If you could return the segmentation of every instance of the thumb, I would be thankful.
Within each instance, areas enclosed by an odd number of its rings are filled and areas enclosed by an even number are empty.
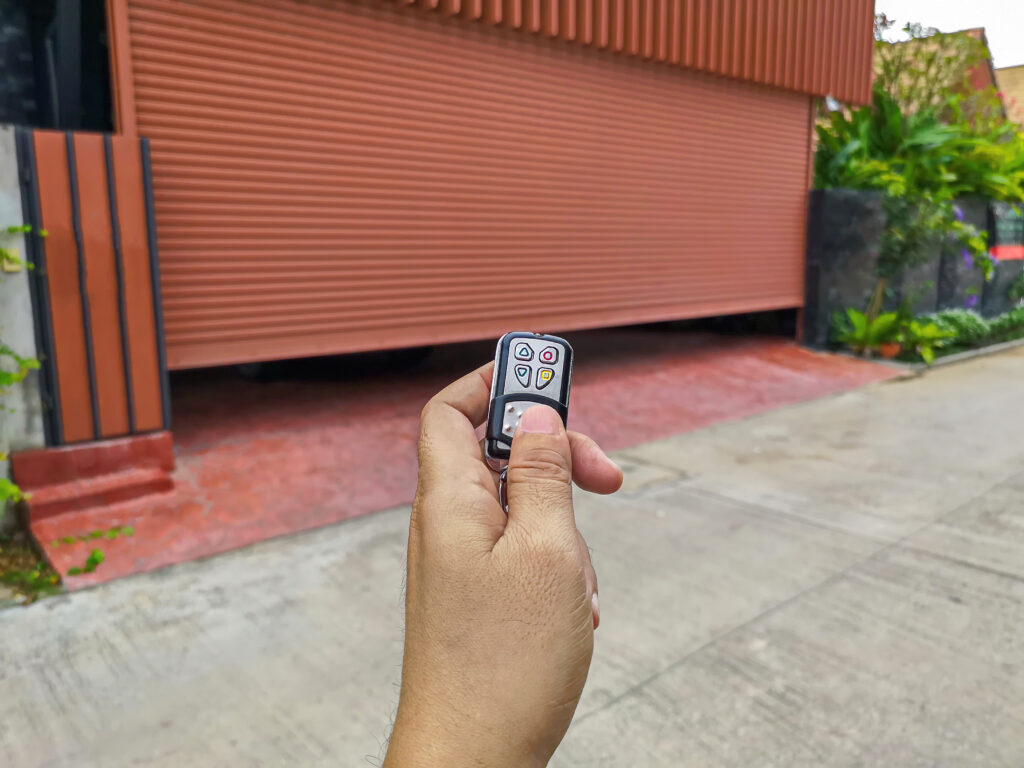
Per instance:
[[[570,445],[561,418],[556,411],[546,405],[536,405],[529,408],[522,416],[512,444],[507,475],[507,488],[509,525],[522,526],[526,532],[534,533],[544,529],[563,529],[574,534],[575,530],[572,502],[572,465]]]

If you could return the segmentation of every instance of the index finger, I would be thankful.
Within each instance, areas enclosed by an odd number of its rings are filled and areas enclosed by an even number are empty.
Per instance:
[[[419,454],[420,471],[429,474],[439,470],[447,474],[460,467],[467,467],[470,461],[482,467],[481,455],[475,429],[484,422],[487,416],[493,365],[492,361],[452,383],[432,398],[423,409],[421,416]]]

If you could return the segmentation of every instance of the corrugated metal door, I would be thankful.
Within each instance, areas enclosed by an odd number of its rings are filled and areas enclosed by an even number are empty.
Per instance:
[[[792,306],[801,304],[809,122],[809,97],[466,23],[384,4],[366,5],[341,0],[130,0],[129,7],[133,83],[139,133],[151,138],[169,366],[176,368],[481,338],[517,328],[560,330]]]

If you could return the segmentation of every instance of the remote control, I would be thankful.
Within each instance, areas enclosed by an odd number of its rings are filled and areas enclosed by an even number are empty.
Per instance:
[[[567,341],[559,337],[527,332],[508,332],[498,340],[485,437],[485,457],[493,464],[509,459],[512,439],[523,412],[534,404],[548,405],[559,413],[563,423],[567,423],[568,409],[572,372],[573,350]]]

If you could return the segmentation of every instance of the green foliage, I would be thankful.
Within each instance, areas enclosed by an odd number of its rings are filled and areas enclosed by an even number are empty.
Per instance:
[[[909,40],[895,44],[884,41],[882,35],[894,25],[882,14],[878,14],[875,19],[874,84],[892,97],[906,114],[914,113],[927,108],[941,108],[950,94],[956,94],[964,97],[969,114],[977,120],[998,118],[1001,112],[1001,100],[993,86],[979,91],[971,81],[972,70],[989,65],[990,53],[983,40],[963,32],[944,33],[917,23],[908,23],[901,29]]]
[[[135,527],[128,525],[123,526],[115,526],[108,529],[98,529],[75,535],[65,535],[60,539],[52,541],[50,546],[54,548],[79,542],[93,541],[102,539],[113,540],[119,537],[129,537],[135,534]],[[93,573],[105,560],[105,552],[100,549],[92,549],[88,557],[83,565],[69,568],[67,573],[72,576]]]
[[[127,525],[125,526],[115,526],[108,529],[94,530],[84,534],[72,535],[66,535],[59,539],[51,542],[50,547],[55,548],[65,544],[70,544],[103,538],[109,540],[113,540],[122,537],[130,537],[134,535],[135,530],[133,526]]]
[[[987,339],[991,332],[990,323],[975,311],[964,309],[951,309],[938,312],[931,316],[935,323],[952,334],[958,344],[970,346],[982,343]]]
[[[0,538],[0,583],[12,589],[21,599],[23,603],[31,603],[40,597],[60,591],[60,577],[39,555],[29,539],[19,536]]]
[[[79,575],[91,573],[105,560],[105,555],[103,551],[99,549],[93,549],[90,553],[85,563],[80,567],[73,567],[68,569],[68,575]]]
[[[944,104],[945,121],[934,107],[906,113],[883,88],[873,88],[872,104],[849,111],[839,110],[829,113],[815,126],[819,143],[815,158],[815,186],[820,188],[839,187],[879,190],[890,194],[950,202],[956,198],[974,196],[1012,202],[1024,200],[1024,139],[1010,123],[972,125],[964,112],[962,96],[951,95]]]
[[[25,358],[20,356],[4,343],[0,342],[0,361],[6,358],[13,362],[15,370],[10,371],[0,368],[0,394],[3,394],[4,390],[11,386],[24,380],[30,370],[39,369],[40,365],[39,361],[33,358]]]
[[[1024,272],[1022,272],[1011,284],[1008,291],[1009,298],[1016,301],[1020,301],[1024,300]]]
[[[1010,340],[1024,336],[1024,307],[1017,307],[988,321],[990,333],[988,339],[988,343],[996,343]]]
[[[20,502],[24,497],[20,488],[9,479],[0,477],[0,509],[2,509],[4,504],[9,502],[14,503]]]
[[[22,357],[0,339],[0,396],[4,395],[10,387],[24,380],[31,370],[39,369],[40,365],[38,359]],[[0,478],[0,514],[6,507],[7,503],[16,503],[22,500],[23,496],[17,485],[5,478]],[[0,246],[0,266],[7,268],[11,266],[27,266],[30,270],[35,266],[20,259],[13,250]],[[33,226],[26,224],[5,226],[4,231],[9,235],[28,234],[33,231]],[[37,232],[42,237],[46,237],[48,233],[42,229]],[[2,453],[0,459],[7,458]]]
[[[27,262],[20,258],[14,250],[6,247],[0,246],[0,266],[8,269],[25,267],[29,269],[34,269],[34,264]],[[27,223],[20,225],[9,225],[4,229],[7,235],[28,234],[33,231],[33,227]],[[48,234],[45,230],[39,230],[39,234],[44,237]]]
[[[46,563],[38,560],[33,567],[22,570],[7,570],[0,573],[0,582],[14,590],[22,597],[25,603],[30,603],[42,597],[59,592],[61,588],[59,575]]]
[[[912,41],[893,45],[880,39],[882,32],[892,25],[884,16],[876,17],[875,78],[870,106],[840,110],[823,115],[816,126],[815,186],[875,190],[884,193],[887,224],[876,268],[879,283],[868,309],[869,317],[878,313],[887,282],[909,268],[939,254],[941,241],[953,240],[989,280],[993,270],[986,234],[965,221],[954,200],[968,196],[1008,202],[1024,201],[1024,136],[1006,119],[994,90],[979,92],[968,83],[971,69],[989,59],[983,42],[963,33],[941,34],[918,25],[908,25],[904,30]]]
[[[889,280],[898,277],[902,271],[937,255],[942,239],[952,240],[970,256],[988,279],[992,270],[986,234],[965,221],[954,200],[970,195],[1002,200],[1024,199],[1024,140],[1019,135],[1003,141],[1004,128],[989,136],[978,136],[966,121],[953,125],[943,124],[932,108],[904,116],[894,99],[882,88],[874,88],[872,105],[849,112],[834,111],[817,126],[819,142],[815,158],[815,185],[820,188],[842,187],[883,191],[887,223],[876,268],[879,279]],[[958,109],[954,98],[950,103],[953,113]]]
[[[877,349],[881,344],[895,340],[899,329],[897,313],[885,313],[869,319],[864,313],[852,308],[847,308],[844,315],[836,313],[833,318],[833,339],[847,346],[855,352],[862,353]]]
[[[916,319],[911,321],[901,329],[900,340],[904,350],[916,353],[926,364],[930,365],[934,362],[936,355],[936,350],[948,344],[954,336],[953,332],[943,328],[936,323]]]
[[[1024,337],[1024,307],[1018,307],[991,319],[985,319],[973,311],[956,309],[940,311],[930,317],[939,327],[951,334],[954,344],[959,347],[972,348],[980,347]]]

